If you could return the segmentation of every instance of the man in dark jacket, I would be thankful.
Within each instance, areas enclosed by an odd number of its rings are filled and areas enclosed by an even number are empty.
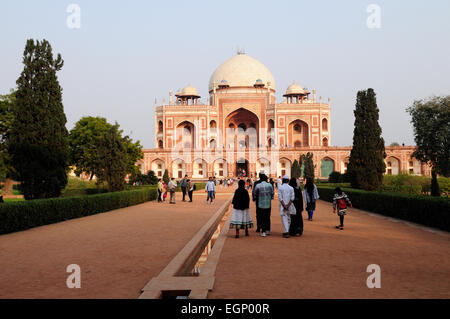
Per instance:
[[[189,175],[184,175],[186,176],[182,179],[180,184],[183,196],[182,199],[182,201],[185,201],[185,197],[187,192],[187,176]]]

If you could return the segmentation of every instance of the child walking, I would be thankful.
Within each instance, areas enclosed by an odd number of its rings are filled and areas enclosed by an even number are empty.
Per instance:
[[[346,194],[342,191],[340,187],[336,187],[333,199],[333,213],[336,213],[336,209],[340,220],[340,225],[336,226],[337,229],[343,230],[344,226],[344,217],[346,214],[346,210],[348,206],[352,207],[352,204],[350,200]]]

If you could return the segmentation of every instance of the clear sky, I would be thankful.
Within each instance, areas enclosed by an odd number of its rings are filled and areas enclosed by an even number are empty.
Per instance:
[[[275,77],[279,102],[284,91],[293,80],[309,89],[316,88],[318,97],[331,98],[332,145],[352,145],[355,97],[358,90],[372,87],[376,92],[384,138],[388,146],[393,141],[410,145],[414,144],[410,116],[404,111],[414,100],[436,95],[450,95],[450,0],[422,1],[363,1],[267,1],[263,0],[187,1],[38,0],[1,0],[0,5],[0,94],[6,94],[12,88],[23,67],[21,61],[26,38],[49,39],[55,52],[61,53],[66,64],[58,74],[63,90],[63,99],[69,130],[83,116],[104,116],[111,122],[118,121],[125,133],[140,141],[146,149],[154,146],[154,98],[168,100],[168,91],[181,88],[188,84],[194,85],[202,96],[206,98],[209,78],[216,67],[235,54],[237,45],[267,66]],[[81,9],[81,29],[68,29],[66,22],[69,15],[66,10],[70,3],[77,3]],[[381,28],[368,28],[366,22],[370,14],[365,11],[372,2],[380,7]]]

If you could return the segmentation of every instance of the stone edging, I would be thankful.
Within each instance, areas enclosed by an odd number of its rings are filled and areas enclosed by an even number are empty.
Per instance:
[[[143,288],[139,299],[160,299],[163,291],[182,291],[191,290],[189,298],[199,299],[206,298],[209,290],[212,290],[215,278],[214,276],[216,267],[229,227],[229,218],[225,223],[218,238],[217,238],[205,264],[203,265],[201,274],[198,276],[186,276],[180,275],[193,267],[201,254],[204,246],[208,243],[212,235],[226,212],[230,208],[231,198],[223,204],[184,247],[157,276],[152,278]]]

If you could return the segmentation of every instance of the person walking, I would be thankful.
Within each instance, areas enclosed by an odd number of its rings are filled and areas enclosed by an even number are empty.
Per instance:
[[[253,222],[250,215],[249,206],[250,198],[248,192],[245,188],[245,181],[241,179],[238,183],[238,187],[235,191],[234,196],[232,202],[233,207],[232,216],[230,223],[230,228],[235,228],[236,231],[235,238],[239,238],[239,229],[245,229],[245,236],[249,236],[248,229],[253,227]]]
[[[174,177],[172,177],[172,178],[168,185],[169,190],[170,194],[170,204],[175,204],[175,190],[177,186],[177,184]]]
[[[260,178],[261,182],[254,187],[255,191],[256,205],[259,211],[261,232],[261,236],[264,237],[271,234],[271,224],[270,220],[271,210],[271,202],[274,196],[274,190],[270,183],[267,182],[267,176],[263,173]]]
[[[262,182],[261,176],[262,178],[263,173],[259,173],[259,180],[255,181],[253,185],[252,194],[252,199],[254,203],[255,201],[256,211],[256,221],[257,227],[256,232],[258,232],[258,234],[261,230],[261,221],[260,210],[258,206],[257,198],[256,193],[256,186],[260,183]]]
[[[163,200],[162,196],[163,192],[163,184],[161,180],[162,179],[158,179],[157,187],[158,197],[158,202],[162,202]]]
[[[188,178],[187,180],[188,175],[185,175],[183,179],[181,180],[180,185],[182,192],[182,199],[183,203],[185,201],[185,197],[187,193],[187,182]]]
[[[296,214],[290,216],[291,218],[291,222],[289,232],[290,236],[301,236],[303,232],[303,221],[302,217],[303,205],[303,199],[302,192],[297,179],[292,177],[289,184],[294,190],[295,198],[293,202],[294,206],[296,210]]]
[[[289,178],[286,174],[282,179],[282,184],[278,188],[278,197],[280,204],[280,211],[281,221],[284,229],[283,236],[285,239],[290,237],[289,233],[291,221],[291,215],[296,215],[296,210],[294,205],[295,195],[294,189],[289,184]]]
[[[207,193],[207,197],[206,201],[208,204],[208,199],[210,202],[210,204],[212,204],[215,197],[215,185],[213,181],[212,177],[209,177],[209,179],[207,183],[206,182],[205,190]]]
[[[308,220],[311,221],[313,220],[313,214],[316,207],[316,201],[319,197],[318,191],[316,186],[313,182],[313,178],[307,178],[303,193],[306,205],[306,210],[308,213]]]
[[[162,184],[163,188],[162,200],[165,201],[167,196],[167,185],[163,180]]]
[[[337,187],[334,192],[333,203],[332,202],[333,208],[333,213],[336,213],[336,209],[340,220],[340,225],[336,226],[337,229],[343,230],[344,228],[344,217],[346,214],[346,210],[348,206],[352,207],[352,204],[350,200],[346,194],[342,191],[340,187]]]
[[[190,181],[192,180],[188,179],[187,180],[187,190],[189,198],[189,202],[190,202],[194,201],[192,200],[193,196],[193,192],[195,189],[195,184]]]

